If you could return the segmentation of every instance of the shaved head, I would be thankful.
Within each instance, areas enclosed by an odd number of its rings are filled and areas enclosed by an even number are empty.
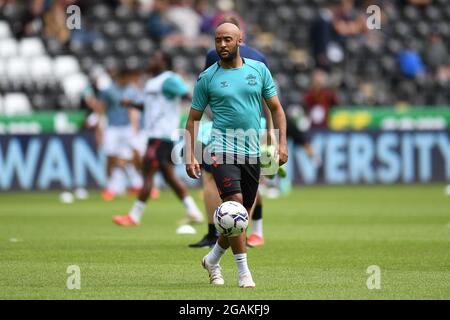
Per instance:
[[[237,25],[231,22],[224,22],[220,24],[219,24],[216,29],[216,35],[220,33],[221,34],[227,34],[234,35],[239,38],[241,35],[241,31]]]
[[[240,44],[242,43],[242,35],[241,30],[234,24],[229,22],[225,22],[216,27],[215,38],[215,42],[216,50],[221,60],[226,61],[231,61],[237,57]]]

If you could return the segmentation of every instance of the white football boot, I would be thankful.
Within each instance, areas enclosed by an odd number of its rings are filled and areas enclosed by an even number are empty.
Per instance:
[[[202,264],[203,268],[207,270],[209,274],[210,279],[210,283],[216,285],[223,285],[224,281],[223,277],[221,273],[221,268],[219,264],[215,265],[211,265],[207,263],[205,257],[204,257],[202,261]]]
[[[256,285],[255,284],[252,278],[252,277],[251,273],[247,273],[239,277],[239,287],[244,288],[255,288]]]

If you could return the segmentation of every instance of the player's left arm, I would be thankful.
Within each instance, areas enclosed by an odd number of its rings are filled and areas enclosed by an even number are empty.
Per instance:
[[[274,135],[273,131],[274,127],[273,122],[272,115],[264,99],[263,101],[263,110],[266,120],[267,140],[267,144],[270,145],[272,144],[272,141],[274,141]]]
[[[265,100],[270,111],[272,116],[274,127],[275,129],[279,130],[278,154],[279,156],[279,165],[282,165],[288,161],[288,152],[286,134],[286,117],[283,109],[277,95],[270,97],[265,99]]]
[[[276,87],[270,72],[268,68],[263,64],[261,64],[261,74],[263,83],[262,86],[262,95],[269,109],[271,114],[274,127],[276,129],[279,131],[278,151],[279,161],[279,165],[282,165],[287,162],[288,158],[288,153],[286,133],[287,124],[286,123],[286,118],[285,114],[278,97]]]
[[[134,108],[130,108],[132,109],[128,109],[128,114],[130,122],[130,124],[134,134],[135,134],[139,133],[140,127],[139,121],[140,117],[140,114],[138,110]]]

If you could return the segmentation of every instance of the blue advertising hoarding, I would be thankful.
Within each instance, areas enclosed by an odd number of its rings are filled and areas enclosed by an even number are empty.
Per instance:
[[[320,183],[331,184],[416,183],[422,183],[450,181],[450,131],[416,132],[400,132],[368,131],[366,132],[348,132],[344,133],[328,132],[314,132],[311,142],[316,153],[322,158],[324,164],[320,167],[316,167],[313,162],[300,147],[291,145],[288,171],[293,177],[294,182],[305,184],[311,184]]]
[[[104,185],[106,178],[105,168],[106,162],[103,153],[96,146],[93,133],[87,132],[82,134],[68,135],[0,135],[0,190],[27,190],[68,189],[78,187],[98,187]]]
[[[310,184],[334,184],[415,183],[445,182],[450,181],[450,131],[416,132],[391,132],[370,131],[366,132],[315,132],[311,134],[312,144],[317,154],[322,158],[323,164],[318,168],[300,147],[290,144],[290,156],[288,164],[288,172],[293,183]],[[77,187],[98,188],[103,186],[106,180],[105,157],[101,149],[97,148],[93,133],[87,132],[82,134],[66,135],[0,135],[0,191],[23,190],[68,189]]]

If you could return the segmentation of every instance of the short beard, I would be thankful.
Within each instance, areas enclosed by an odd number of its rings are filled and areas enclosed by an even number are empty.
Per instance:
[[[221,60],[225,62],[230,62],[234,60],[237,57],[238,49],[237,47],[236,50],[234,52],[230,52],[228,56],[225,58],[221,57],[219,51],[218,53]]]

